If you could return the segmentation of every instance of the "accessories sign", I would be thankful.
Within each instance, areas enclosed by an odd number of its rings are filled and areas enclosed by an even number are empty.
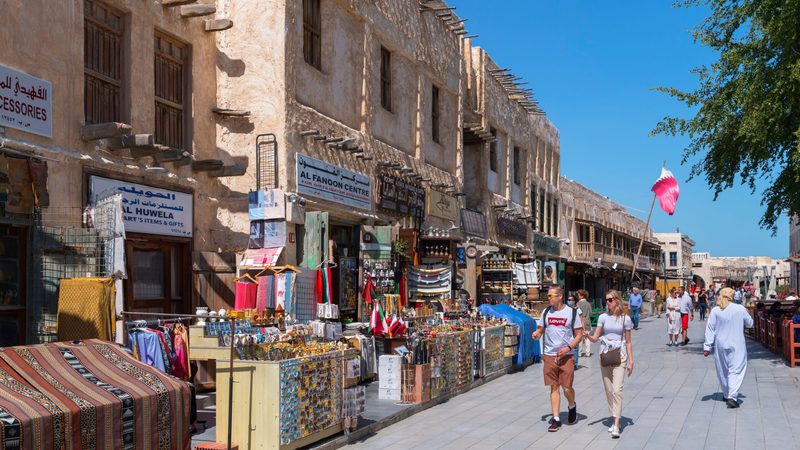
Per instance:
[[[0,65],[0,125],[47,137],[52,137],[52,87],[50,82],[27,74],[2,65]]]
[[[326,162],[297,153],[296,158],[296,173],[297,193],[301,195],[307,195],[357,208],[367,210],[372,210],[371,187],[371,181],[369,177],[334,165]]]

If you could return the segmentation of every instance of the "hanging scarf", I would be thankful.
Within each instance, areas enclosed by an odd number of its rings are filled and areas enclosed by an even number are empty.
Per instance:
[[[315,291],[317,299],[318,304],[324,303],[323,290],[323,281],[322,270],[316,270],[317,279],[315,285]]]
[[[317,273],[316,294],[318,303],[331,303],[333,297],[331,279],[331,271],[329,267],[318,269]]]
[[[275,289],[275,309],[279,311],[286,309],[286,274],[282,273],[275,275],[275,283],[274,281]]]
[[[374,301],[373,297],[375,294],[375,287],[370,274],[367,274],[365,284],[362,293],[364,300],[365,304],[372,305]]]

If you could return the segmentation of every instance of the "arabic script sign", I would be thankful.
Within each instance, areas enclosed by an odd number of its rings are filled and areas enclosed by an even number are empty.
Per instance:
[[[0,64],[0,125],[52,138],[52,87],[50,82],[4,66]]]
[[[456,197],[433,189],[429,189],[428,206],[428,211],[429,215],[453,221],[457,227],[460,219],[459,208],[459,203]]]
[[[421,220],[424,216],[425,191],[420,185],[395,176],[385,171],[380,171],[377,177],[379,185],[378,193],[379,197],[378,204],[378,208],[383,211],[404,216],[411,216]]]
[[[367,176],[347,170],[326,162],[297,153],[296,158],[296,178],[298,194],[311,196],[361,209],[372,210],[371,187],[371,180]]]
[[[123,197],[123,216],[126,232],[135,232],[160,235],[191,237],[193,229],[193,195],[132,183],[95,176],[90,176],[90,183],[91,195],[95,196],[108,191],[119,192]]]

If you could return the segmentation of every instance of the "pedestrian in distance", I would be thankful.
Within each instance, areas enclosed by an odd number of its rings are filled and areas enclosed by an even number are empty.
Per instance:
[[[622,394],[625,372],[629,377],[633,374],[634,364],[631,337],[632,319],[625,314],[622,298],[619,292],[611,289],[605,296],[607,312],[600,315],[593,335],[586,336],[592,342],[601,342],[600,354],[602,379],[609,409],[613,422],[608,431],[614,440],[620,437],[620,422],[622,402]]]
[[[733,302],[737,304],[741,304],[742,302],[743,295],[743,291],[741,287],[738,287],[734,293],[733,300]]]
[[[681,319],[679,310],[680,304],[680,300],[678,299],[677,290],[673,287],[671,289],[666,302],[666,314],[668,326],[668,346],[677,346],[680,333]]]
[[[708,307],[708,298],[706,289],[703,287],[698,295],[698,308],[701,321],[704,321],[706,316],[706,311]]]
[[[658,318],[660,318],[663,311],[664,301],[664,300],[659,291],[656,291],[655,298],[655,307],[656,313]]]
[[[743,305],[732,303],[735,293],[733,289],[725,288],[720,293],[717,300],[717,305],[711,312],[706,326],[704,347],[704,356],[709,356],[713,348],[716,371],[723,396],[729,408],[739,408],[738,394],[746,372],[747,364],[747,352],[744,333],[744,327],[753,328],[753,319]]]
[[[679,310],[681,317],[682,343],[679,345],[686,346],[690,341],[688,337],[689,320],[694,321],[694,315],[693,302],[691,296],[686,291],[685,287],[681,286],[679,289],[679,298],[680,302]]]
[[[579,299],[577,306],[582,313],[582,320],[584,327],[584,336],[588,336],[592,329],[591,318],[592,310],[592,306],[588,299],[588,291],[582,289],[577,291],[577,295]],[[580,356],[591,357],[591,342],[587,339],[583,339],[579,345],[580,351]]]
[[[561,426],[560,415],[561,389],[568,402],[568,424],[574,424],[577,420],[577,406],[575,400],[575,392],[572,387],[574,378],[574,357],[573,352],[582,339],[583,333],[583,324],[577,309],[568,307],[564,304],[563,291],[560,286],[553,286],[548,293],[548,299],[550,306],[543,311],[540,323],[536,331],[531,335],[535,341],[544,336],[543,363],[543,372],[544,384],[550,387],[550,398],[553,417],[548,428],[548,432],[557,432]]]
[[[713,289],[713,285],[712,287],[706,290],[706,292],[709,308],[713,308],[715,305],[715,289]]]
[[[631,295],[630,295],[628,304],[630,312],[630,316],[632,320],[633,324],[633,329],[638,331],[639,325],[639,313],[643,303],[643,299],[638,287],[634,287]]]

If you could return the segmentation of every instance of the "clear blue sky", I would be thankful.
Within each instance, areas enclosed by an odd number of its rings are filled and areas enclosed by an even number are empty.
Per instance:
[[[580,1],[510,0],[493,1],[473,0],[449,0],[466,23],[468,32],[479,35],[472,43],[485,48],[501,67],[509,67],[533,88],[541,105],[561,134],[562,175],[575,180],[625,206],[637,209],[629,211],[645,219],[652,196],[650,188],[659,175],[661,163],[665,161],[680,183],[681,193],[675,215],[670,217],[656,206],[651,223],[655,231],[668,232],[678,228],[696,241],[695,251],[708,251],[717,256],[762,255],[784,258],[788,253],[788,220],[781,221],[776,238],[757,225],[762,214],[760,189],[753,196],[747,187],[738,186],[721,194],[717,202],[703,179],[697,178],[687,183],[690,166],[680,164],[687,139],[680,137],[649,137],[649,133],[660,119],[668,115],[687,116],[688,112],[681,104],[650,88],[663,86],[691,89],[698,81],[689,71],[694,67],[714,60],[714,54],[694,41],[688,32],[706,16],[703,10],[671,7],[673,0]]]

